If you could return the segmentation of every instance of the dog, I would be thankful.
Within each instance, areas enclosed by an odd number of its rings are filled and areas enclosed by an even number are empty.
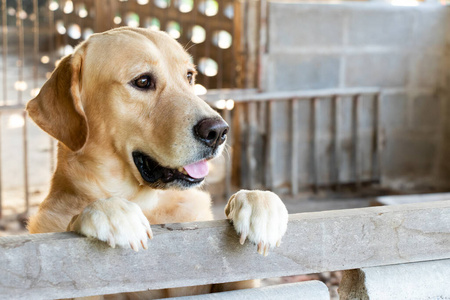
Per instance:
[[[35,98],[29,101],[26,108],[30,117],[39,127],[58,140],[57,166],[52,178],[49,193],[36,214],[30,218],[28,228],[30,233],[38,233],[72,231],[107,243],[113,248],[117,246],[134,250],[147,249],[148,239],[152,238],[151,224],[212,220],[211,199],[207,193],[198,189],[208,172],[208,161],[220,155],[224,147],[229,127],[220,115],[194,93],[196,71],[190,57],[180,44],[164,32],[137,28],[122,27],[93,35],[76,47],[72,54],[63,58]],[[285,206],[278,196],[272,192],[240,190],[230,198],[225,209],[225,215],[231,221],[243,244],[247,240],[256,245],[259,253],[267,255],[269,249],[279,245],[287,227],[288,214]],[[145,299],[212,292],[212,286],[196,287],[156,291]],[[252,286],[251,281],[225,285],[224,290]]]

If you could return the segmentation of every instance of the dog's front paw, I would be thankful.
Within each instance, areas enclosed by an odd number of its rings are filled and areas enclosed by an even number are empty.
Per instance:
[[[225,209],[226,217],[231,220],[237,233],[240,234],[240,243],[244,244],[246,238],[258,246],[258,253],[267,255],[269,249],[280,245],[282,236],[286,233],[288,218],[288,213],[284,204],[276,194],[268,191],[251,191],[241,190],[231,197]]]
[[[117,245],[121,247],[128,248],[138,251],[138,245],[141,244],[144,249],[147,249],[147,237],[152,239],[152,233],[149,222],[138,205],[125,199],[117,197],[112,197],[107,199],[97,200],[89,205],[78,215],[73,218],[68,227],[68,230],[77,232],[88,237],[93,237],[102,241],[107,242],[113,249]]]

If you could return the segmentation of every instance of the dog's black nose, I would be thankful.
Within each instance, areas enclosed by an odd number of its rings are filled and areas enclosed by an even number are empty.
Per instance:
[[[213,118],[215,119],[209,118],[200,121],[198,124],[194,126],[194,131],[196,136],[203,142],[207,145],[211,147],[217,147],[225,142],[229,127],[227,123],[221,119]]]

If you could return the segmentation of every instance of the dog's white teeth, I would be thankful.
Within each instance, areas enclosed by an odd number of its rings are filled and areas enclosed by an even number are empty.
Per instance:
[[[180,167],[176,170],[179,172],[185,175],[189,175],[188,174],[184,168],[182,167]]]

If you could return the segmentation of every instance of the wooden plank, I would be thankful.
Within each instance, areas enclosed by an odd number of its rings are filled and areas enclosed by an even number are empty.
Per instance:
[[[6,237],[0,238],[0,295],[5,298],[24,299],[81,297],[91,295],[217,283],[251,279],[330,271],[450,258],[450,201],[436,202],[309,213],[290,215],[288,229],[281,246],[264,257],[256,253],[256,247],[247,243],[243,246],[239,244],[239,239],[232,226],[225,220],[179,224],[153,225],[154,239],[150,242],[148,251],[134,252],[128,249],[113,249],[100,242],[70,233],[56,233]]]

